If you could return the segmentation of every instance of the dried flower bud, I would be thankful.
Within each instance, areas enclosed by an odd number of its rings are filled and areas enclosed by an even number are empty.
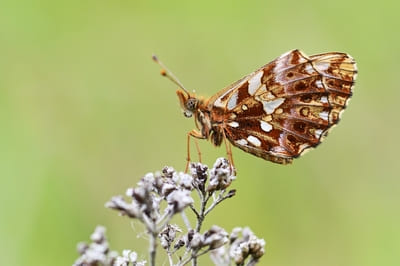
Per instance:
[[[78,253],[82,255],[83,254],[84,254],[89,247],[89,245],[85,242],[79,242],[77,245],[77,249]]]
[[[236,195],[236,189],[233,189],[229,191],[226,196],[229,198],[230,198]]]
[[[133,197],[134,192],[134,188],[128,188],[125,193],[126,196],[129,197]]]
[[[231,243],[235,241],[239,236],[239,235],[242,231],[242,228],[240,227],[237,227],[233,228],[231,233],[230,236],[230,241]]]
[[[129,259],[123,256],[119,256],[115,259],[114,266],[128,266],[130,262],[129,263]]]
[[[162,186],[161,193],[162,196],[166,197],[172,192],[177,189],[176,185],[172,183],[165,182]]]
[[[228,242],[228,235],[226,231],[222,228],[219,227],[215,225],[213,225],[210,230],[207,231],[204,235],[204,245],[207,245],[212,249],[218,248],[222,246],[226,243]]]
[[[92,243],[88,244],[82,242],[78,244],[78,251],[81,256],[77,259],[73,265],[75,266],[98,265],[107,265],[109,259],[107,255],[109,251],[109,245],[106,239],[105,232],[105,228],[101,226],[97,226],[94,232],[91,236]]]
[[[137,261],[138,256],[136,252],[129,250],[124,250],[122,254],[122,256],[118,256],[115,261],[113,265],[114,266],[127,266],[131,265],[138,266],[142,266],[146,264],[146,261]]]
[[[193,203],[193,200],[190,195],[190,191],[186,190],[176,190],[169,194],[167,198],[167,202],[173,213],[176,213],[180,212]]]
[[[177,183],[184,189],[191,190],[193,189],[193,184],[192,186],[193,181],[193,177],[192,176],[182,172],[180,172],[178,173],[179,179]]]
[[[186,244],[186,248],[187,246],[189,249],[189,245],[191,241],[192,240],[195,233],[196,232],[192,229],[190,229],[187,234],[186,237],[186,242],[185,240]]]
[[[182,232],[182,230],[176,225],[167,224],[164,228],[159,234],[161,245],[164,249],[168,250],[175,239],[177,231],[178,232]]]
[[[221,246],[221,247],[214,249],[210,251],[210,257],[214,264],[215,265],[225,265],[223,266],[231,265],[229,256],[228,255],[225,246]]]
[[[132,196],[136,202],[140,205],[148,204],[150,195],[151,189],[148,189],[148,187],[138,187],[133,189]]]
[[[258,239],[249,228],[240,229],[242,228],[235,228],[232,233],[230,239],[231,237],[231,242],[230,255],[231,257],[237,265],[243,265],[245,261],[250,256],[254,261],[258,261],[260,257],[264,256],[265,250],[264,251],[265,241],[262,239]],[[242,238],[239,238],[240,231],[242,234]]]
[[[264,245],[265,247],[265,240],[263,239],[258,239],[254,236],[250,239],[249,244],[249,252],[251,256],[255,259],[259,259],[261,257],[265,254]]]
[[[106,202],[105,207],[108,208],[120,211],[121,215],[126,215],[131,218],[137,218],[141,217],[141,213],[137,204],[133,202],[129,204],[124,200],[122,196],[113,196],[110,201]]]
[[[96,243],[102,243],[105,239],[105,231],[106,231],[105,227],[101,226],[97,226],[91,236],[91,240]]]
[[[156,218],[158,217],[159,201],[154,193],[152,193],[152,188],[154,187],[146,186],[142,186],[134,189],[133,194],[133,198],[139,208],[140,211],[144,213],[149,217],[157,219]]]
[[[208,176],[208,168],[207,166],[200,163],[191,163],[190,166],[190,171],[192,175],[194,180],[193,183],[195,187],[204,192],[205,190],[205,184],[207,180]]]
[[[184,246],[185,244],[185,242],[183,238],[181,238],[177,241],[176,242],[174,246],[174,249],[177,250]]]
[[[164,183],[165,182],[164,179],[163,174],[162,176],[161,172],[157,171],[154,175],[154,180],[153,184],[154,190],[156,193],[160,195],[161,194],[161,190]]]
[[[175,172],[174,168],[173,167],[165,166],[162,171],[163,175],[167,178],[172,178],[172,177]]]
[[[152,173],[148,173],[138,182],[138,186],[141,187],[153,187],[153,186],[155,179],[155,175]]]
[[[98,253],[106,254],[108,251],[109,247],[107,242],[102,242],[104,243],[91,243],[89,246],[90,249],[96,251]]]
[[[191,240],[189,244],[189,247],[194,250],[197,250],[203,247],[203,236],[199,233],[194,233]]]
[[[215,163],[213,167],[210,171],[210,177],[209,186],[207,187],[207,191],[212,192],[216,190],[223,190],[227,188],[236,177],[235,177],[233,169],[228,160],[224,158],[218,158]]]

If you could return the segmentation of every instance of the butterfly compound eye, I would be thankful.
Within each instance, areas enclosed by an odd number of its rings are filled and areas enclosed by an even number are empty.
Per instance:
[[[197,105],[197,99],[193,98],[189,98],[186,103],[186,108],[191,111],[194,111]]]

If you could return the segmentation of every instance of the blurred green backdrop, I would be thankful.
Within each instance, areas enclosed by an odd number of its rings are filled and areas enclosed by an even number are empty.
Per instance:
[[[238,195],[212,214],[204,228],[215,223],[229,230],[235,226],[250,226],[257,235],[267,240],[267,252],[260,265],[335,266],[400,265],[400,229],[398,139],[400,131],[398,73],[400,59],[399,46],[399,4],[395,1],[256,1],[135,1],[44,1],[19,1],[3,0],[0,4],[0,229],[0,265],[70,265],[77,256],[75,246],[78,241],[87,240],[97,224],[106,225],[112,249],[131,248],[143,254],[146,250],[145,241],[138,237],[142,228],[130,226],[129,221],[104,208],[104,204],[111,196],[122,193],[146,172],[160,170],[165,164],[184,170],[186,132],[195,127],[192,119],[185,119],[180,112],[174,84],[159,76],[159,67],[150,60],[154,52],[168,65],[187,87],[207,97],[290,49],[299,48],[309,55],[329,51],[349,52],[358,62],[359,73],[354,96],[339,125],[319,148],[309,153],[290,166],[275,165],[235,149],[234,154],[239,175],[233,186],[238,189]],[[225,156],[225,148],[216,149],[208,142],[200,142],[206,163],[211,165],[218,156]],[[210,260],[204,259],[201,264],[209,266]]]

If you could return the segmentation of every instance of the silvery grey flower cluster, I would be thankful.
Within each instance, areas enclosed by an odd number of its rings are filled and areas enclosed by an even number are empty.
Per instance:
[[[124,250],[121,257],[116,251],[110,251],[108,242],[105,235],[106,229],[102,226],[97,226],[91,236],[92,243],[88,244],[89,243],[82,242],[78,243],[77,248],[78,252],[80,253],[80,257],[75,261],[74,266],[96,266],[100,265],[109,266],[143,266],[147,263],[144,260],[140,261],[137,260],[138,257],[136,253],[129,250]]]
[[[257,239],[249,229],[244,229],[239,232],[237,228],[230,236],[223,228],[215,225],[203,232],[202,225],[205,218],[215,207],[225,200],[234,196],[237,190],[228,189],[235,178],[236,173],[231,164],[225,158],[218,158],[210,171],[206,165],[199,163],[190,163],[190,174],[176,171],[171,167],[165,167],[159,172],[146,174],[138,183],[136,187],[127,189],[126,196],[114,196],[104,206],[117,211],[122,215],[132,219],[137,220],[144,224],[149,238],[149,261],[151,266],[155,266],[158,243],[166,253],[170,266],[180,266],[189,264],[197,265],[199,257],[207,253],[211,254],[212,260],[218,265],[228,265],[232,262],[237,265],[243,265],[249,257],[249,265],[254,265],[264,253],[264,240]],[[119,258],[114,252],[112,259],[108,250],[108,243],[105,241],[107,248],[96,253],[103,260],[98,259],[99,265],[145,265],[143,261],[137,262],[137,253],[126,250]],[[169,222],[178,214],[182,217],[185,229]],[[192,227],[187,216],[186,209],[195,215],[196,224]],[[90,249],[86,248],[77,262],[82,261],[82,259]],[[75,265],[98,265],[96,264],[79,264]],[[103,231],[103,240],[106,241]],[[229,244],[229,249],[224,248]],[[242,237],[238,237],[241,231]]]
[[[236,265],[248,265],[246,266],[256,265],[260,258],[264,255],[265,252],[264,247],[266,242],[262,239],[258,239],[251,230],[247,227],[243,228],[237,227],[232,230],[232,232],[229,237],[229,245],[224,245],[217,249],[211,251],[210,257],[216,265],[223,266],[230,266],[232,261]]]
[[[244,265],[245,259],[250,258],[249,264],[253,265],[264,255],[265,251],[264,249],[265,243],[264,239],[258,239],[252,231],[247,227],[242,229],[238,227],[239,228],[234,228],[231,234],[230,239],[231,243],[230,244],[230,248],[229,252],[230,256],[234,261],[238,265]],[[240,232],[242,236],[240,238]]]

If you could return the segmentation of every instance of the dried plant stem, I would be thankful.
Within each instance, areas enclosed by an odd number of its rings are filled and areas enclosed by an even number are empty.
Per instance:
[[[196,232],[200,232],[202,224],[204,220],[206,213],[206,206],[208,201],[210,197],[209,196],[205,194],[201,194],[201,201],[200,212],[196,212],[197,216],[197,222],[195,230]]]
[[[150,264],[151,266],[155,266],[156,264],[156,260],[157,242],[157,237],[158,233],[153,231],[153,232],[150,233],[150,250],[149,248],[150,256]]]
[[[198,260],[197,259],[197,258],[209,252],[210,250],[211,249],[206,249],[199,253],[195,252],[197,253],[192,254],[192,256],[187,259],[180,264],[178,265],[182,265],[182,266],[187,264],[188,263],[192,260],[192,266],[194,262],[194,259]],[[197,266],[197,262],[196,260],[196,264]]]
[[[252,259],[254,258],[250,259],[250,261],[245,265],[248,266],[254,266],[258,263],[258,259]]]
[[[224,197],[225,190],[222,190],[219,195],[217,199],[211,204],[209,208],[205,211],[204,216],[208,214],[211,210],[224,200],[231,197],[230,195],[225,195]]]
[[[174,265],[172,257],[172,254],[169,252],[167,252],[167,254],[170,266],[173,266]]]
[[[195,230],[196,232],[200,232],[202,224],[207,213],[206,212],[207,203],[210,197],[209,194],[207,194],[204,192],[199,191],[200,201],[201,201],[200,212],[197,212],[193,207],[192,209],[195,213],[197,217],[197,222]],[[197,252],[193,252],[191,259],[192,259],[192,264],[193,266],[197,266]]]

